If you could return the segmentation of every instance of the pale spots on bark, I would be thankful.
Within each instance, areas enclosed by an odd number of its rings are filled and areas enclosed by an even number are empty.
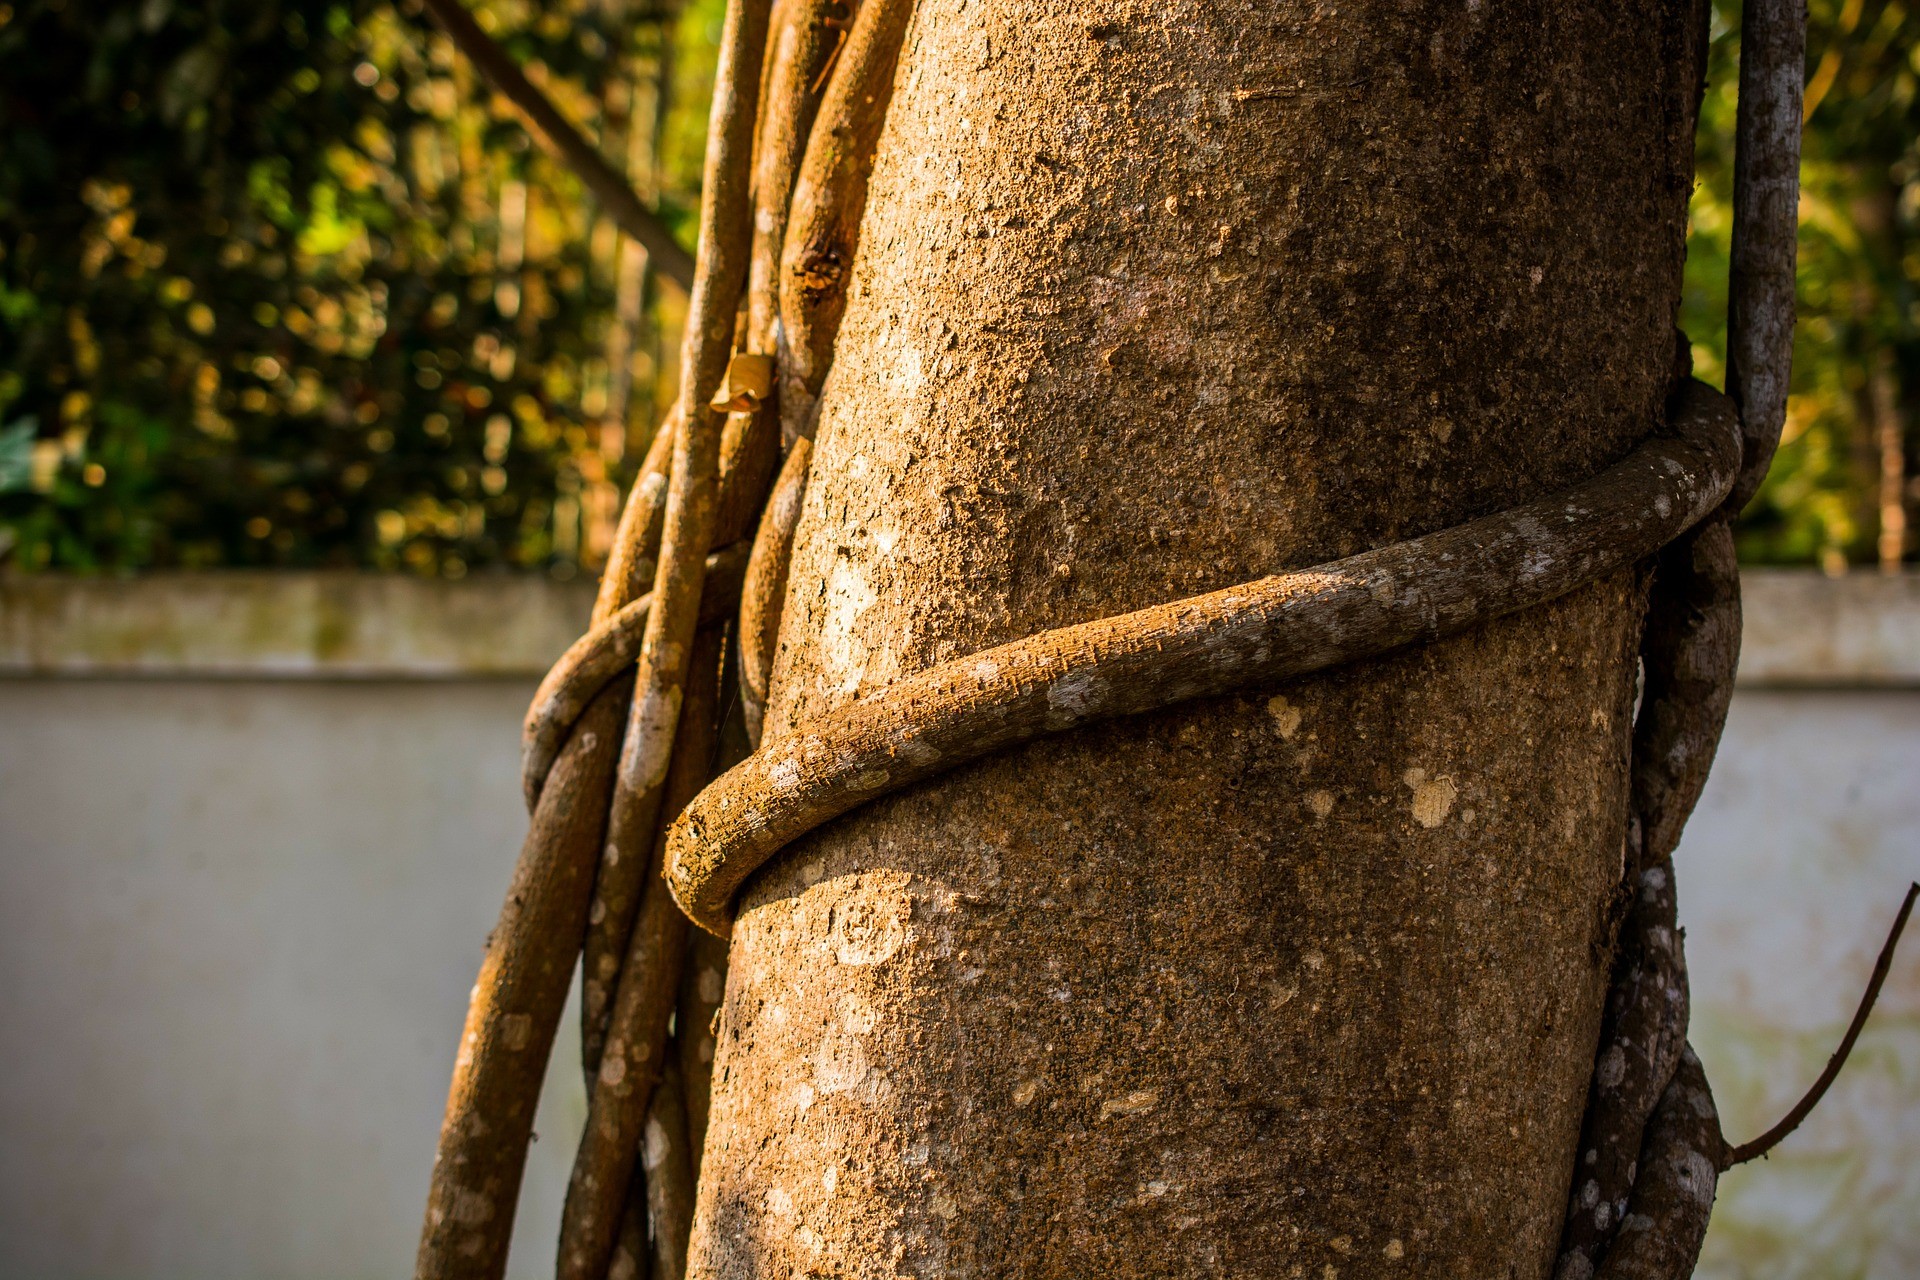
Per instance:
[[[1302,710],[1291,704],[1286,695],[1276,695],[1268,701],[1268,711],[1273,720],[1275,730],[1283,740],[1291,740],[1299,729],[1302,719]]]
[[[1447,776],[1428,777],[1425,768],[1416,766],[1407,770],[1402,777],[1403,784],[1411,793],[1411,811],[1415,821],[1422,827],[1430,829],[1440,826],[1452,811],[1458,792],[1453,779]]]

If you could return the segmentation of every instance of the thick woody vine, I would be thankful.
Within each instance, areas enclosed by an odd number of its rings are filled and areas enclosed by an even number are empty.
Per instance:
[[[1806,1099],[1762,1139],[1730,1148],[1687,1035],[1687,978],[1675,912],[1673,851],[1707,776],[1728,707],[1741,627],[1730,521],[1763,479],[1783,422],[1791,341],[1804,17],[1796,0],[1749,0],[1743,25],[1727,395],[1677,374],[1666,429],[1590,481],[1504,513],[1333,563],[1030,638],[909,676],[756,753],[819,396],[833,353],[871,165],[912,0],[866,0],[852,17],[839,0],[729,0],[716,69],[697,252],[689,264],[651,212],[453,0],[426,0],[455,42],[689,296],[679,395],[630,492],[588,631],[544,679],[525,720],[523,774],[531,827],[473,993],[443,1125],[417,1264],[419,1280],[502,1275],[534,1111],[576,959],[583,975],[582,1052],[590,1105],[565,1204],[556,1267],[563,1280],[678,1280],[685,1267],[733,897],[752,872],[802,834],[880,795],[1046,733],[1298,676],[1460,632],[1637,563],[1650,579],[1615,957],[1555,1280],[1658,1280],[1691,1274],[1721,1170],[1769,1150],[1818,1101],[1859,1033],[1914,900],[1910,892],[1845,1040]]]

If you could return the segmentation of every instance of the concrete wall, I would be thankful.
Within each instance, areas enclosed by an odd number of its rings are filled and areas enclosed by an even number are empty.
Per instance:
[[[0,582],[0,1277],[233,1280],[386,1278],[407,1273],[465,995],[525,825],[517,787],[517,723],[538,671],[581,625],[588,592],[527,582],[432,584],[367,579],[241,577],[120,583]],[[1920,873],[1920,582],[1757,575],[1749,580],[1749,648],[1720,765],[1679,856],[1697,1035],[1734,1137],[1752,1136],[1790,1106],[1838,1039],[1902,888]],[[1920,1269],[1920,937],[1899,962],[1853,1063],[1817,1116],[1766,1164],[1728,1175],[1702,1274],[1718,1277],[1911,1277]],[[575,1071],[552,1072],[523,1203],[514,1276],[550,1273],[560,1194],[585,1105]]]

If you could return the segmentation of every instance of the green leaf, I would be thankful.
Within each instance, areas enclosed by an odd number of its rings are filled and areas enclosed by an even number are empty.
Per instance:
[[[210,98],[221,77],[225,57],[212,41],[196,44],[180,57],[168,71],[160,87],[159,104],[162,117],[168,124],[177,124]]]
[[[23,492],[30,489],[31,483],[33,450],[38,428],[38,419],[30,414],[0,429],[0,493]]]

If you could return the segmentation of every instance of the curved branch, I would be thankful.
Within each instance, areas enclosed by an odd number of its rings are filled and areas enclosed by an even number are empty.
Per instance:
[[[1298,676],[1462,630],[1544,601],[1644,556],[1703,518],[1723,500],[1738,467],[1738,424],[1728,400],[1699,383],[1689,383],[1676,408],[1675,435],[1654,437],[1590,481],[1506,512],[1325,565],[1028,638],[927,669],[824,716],[810,730],[760,751],[705,790],[672,827],[668,879],[688,916],[717,935],[729,932],[734,894],[750,874],[795,838],[872,799],[1043,734]]]
[[[427,8],[457,46],[489,82],[521,112],[532,134],[549,152],[574,172],[624,231],[647,250],[652,267],[684,289],[692,289],[695,262],[653,211],[647,208],[629,184],[559,111],[548,97],[528,80],[514,60],[477,24],[460,0],[423,0]]]
[[[1875,1004],[1889,970],[1896,948],[1920,891],[1920,883],[1912,883],[1877,959],[1865,991],[1840,1044],[1811,1088],[1779,1122],[1756,1139],[1731,1149],[1721,1167],[1726,1168],[1763,1156],[1797,1128],[1821,1100],[1844,1066]]]
[[[586,704],[609,682],[632,666],[640,650],[652,602],[651,593],[629,603],[576,641],[545,675],[531,703],[523,725],[522,784],[530,808],[534,807],[561,745]],[[722,620],[733,611],[747,556],[744,541],[731,544],[708,557],[698,620],[703,624]]]
[[[619,609],[652,588],[664,521],[668,466],[678,425],[677,406],[659,426],[629,491],[600,581],[589,625],[597,627]]]

